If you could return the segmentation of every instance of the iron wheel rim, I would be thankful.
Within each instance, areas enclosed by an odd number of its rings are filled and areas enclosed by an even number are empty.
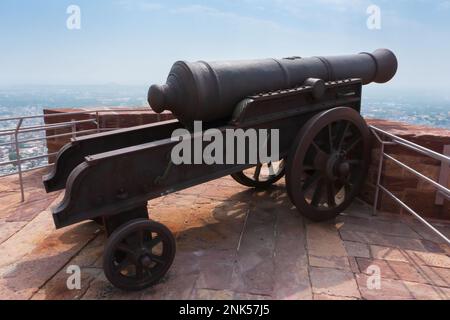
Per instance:
[[[298,139],[297,149],[290,160],[289,171],[287,177],[289,196],[300,212],[314,220],[326,220],[344,211],[359,192],[366,176],[370,157],[370,135],[366,124],[357,111],[347,108],[338,108],[316,116],[302,129]]]
[[[172,265],[176,250],[175,241],[171,232],[164,226],[158,223],[151,221],[139,219],[131,222],[120,228],[114,232],[107,244],[104,255],[104,267],[105,275],[112,284],[121,289],[131,291],[144,289],[156,283],[165,275]]]

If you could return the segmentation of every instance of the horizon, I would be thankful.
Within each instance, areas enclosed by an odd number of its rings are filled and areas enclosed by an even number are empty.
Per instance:
[[[0,52],[0,87],[53,86],[102,86],[106,85],[143,86],[164,82],[173,63],[178,60],[227,60],[290,56],[295,55],[306,56],[347,54],[387,47],[395,52],[399,61],[399,71],[393,81],[380,87],[403,90],[435,90],[444,94],[450,85],[450,43],[442,40],[450,38],[450,0],[440,0],[425,2],[421,0],[408,1],[324,0],[299,1],[289,0],[257,0],[170,1],[120,0],[112,1],[100,0],[93,3],[87,0],[59,1],[3,0],[0,4],[0,35],[4,48]],[[373,3],[380,9],[379,28],[369,29],[367,24],[373,13],[368,11]],[[80,9],[79,29],[69,29],[67,24],[75,12],[67,9],[74,4]]]

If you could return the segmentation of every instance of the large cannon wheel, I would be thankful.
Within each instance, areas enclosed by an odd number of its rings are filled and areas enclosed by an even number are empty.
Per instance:
[[[262,189],[267,188],[279,181],[285,174],[285,160],[281,160],[277,162],[272,162],[264,164],[260,164],[255,167],[236,173],[231,175],[234,180],[243,185],[251,188],[255,188]]]
[[[341,107],[323,112],[310,119],[300,132],[288,159],[286,179],[288,193],[292,201],[303,215],[314,221],[322,221],[334,218],[349,206],[360,190],[366,177],[370,158],[370,131],[364,120],[356,110]]]
[[[128,291],[138,291],[154,285],[164,277],[172,265],[175,256],[176,248],[176,243],[173,234],[164,225],[150,220],[142,219],[135,219],[115,230],[109,239],[105,248],[103,265],[106,278],[115,286],[120,289]]]

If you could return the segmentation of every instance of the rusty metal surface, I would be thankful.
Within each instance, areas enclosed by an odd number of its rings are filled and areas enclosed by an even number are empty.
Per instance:
[[[237,103],[247,96],[267,92],[289,89],[301,86],[310,78],[320,79],[324,81],[333,81],[354,78],[362,79],[363,84],[368,84],[373,82],[382,83],[389,81],[395,74],[397,70],[397,60],[394,54],[386,49],[379,49],[372,53],[327,57],[297,58],[215,62],[208,63],[203,61],[193,63],[180,61],[173,66],[165,85],[153,85],[149,91],[148,100],[151,107],[158,113],[169,109],[183,123],[189,127],[194,120],[201,120],[207,122],[230,118]]]

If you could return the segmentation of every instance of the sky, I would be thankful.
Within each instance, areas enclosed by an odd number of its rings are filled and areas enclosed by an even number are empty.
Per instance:
[[[206,1],[154,0],[0,0],[0,86],[31,85],[93,85],[113,83],[127,85],[147,85],[164,82],[173,63],[178,60],[218,60],[263,58],[272,57],[329,55],[355,53],[385,47],[395,51],[399,61],[399,72],[390,87],[429,91],[438,89],[449,91],[450,85],[450,0],[260,0],[210,0]],[[368,29],[367,22],[369,16],[367,8],[376,4],[381,10],[381,29]],[[67,29],[67,21],[71,15],[66,12],[70,4],[80,7],[80,29]]]

